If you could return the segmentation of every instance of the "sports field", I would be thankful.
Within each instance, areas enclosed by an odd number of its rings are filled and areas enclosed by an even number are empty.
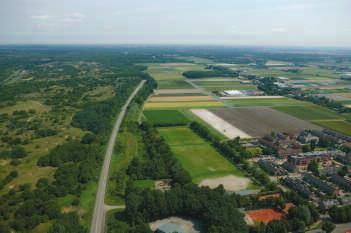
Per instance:
[[[186,118],[182,112],[175,110],[147,110],[143,113],[149,122],[150,121],[153,125],[158,126],[162,126],[181,125],[185,125],[189,123],[189,119]]]
[[[307,105],[308,103],[288,98],[253,98],[249,99],[242,99],[226,100],[226,104],[227,103],[235,107],[265,107],[286,106],[296,106]]]
[[[196,134],[190,129],[186,127],[168,127],[164,128],[159,128],[159,131],[171,148],[175,155],[182,165],[189,173],[196,184],[207,178],[212,178],[233,175],[243,177],[243,173],[235,167],[216,151],[211,145]]]

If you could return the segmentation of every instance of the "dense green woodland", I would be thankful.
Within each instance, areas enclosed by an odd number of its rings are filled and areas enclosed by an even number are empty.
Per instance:
[[[0,48],[0,106],[6,108],[15,108],[17,104],[29,99],[38,101],[49,110],[20,110],[1,114],[0,129],[0,158],[8,160],[12,169],[0,179],[0,232],[9,232],[13,229],[17,232],[30,232],[38,227],[42,223],[51,223],[46,227],[49,232],[86,232],[90,224],[89,218],[93,202],[89,209],[84,209],[85,216],[78,213],[81,208],[86,208],[86,203],[81,203],[81,196],[91,188],[91,183],[97,183],[106,144],[113,121],[130,94],[142,79],[146,78],[147,82],[135,101],[143,102],[157,84],[143,71],[147,68],[134,63],[157,61],[157,58],[151,58],[150,54],[126,53],[124,49],[108,49],[98,48],[94,49],[70,47],[45,48],[24,47],[20,48]],[[53,175],[37,179],[30,183],[24,183],[9,189],[8,186],[25,172],[32,172],[22,169],[25,160],[38,165],[28,168],[33,170],[48,169],[53,169]],[[32,142],[56,137],[59,144],[45,153],[45,146],[35,146],[34,149],[28,150]],[[73,136],[67,136],[62,132],[62,128],[76,128],[80,134]],[[110,88],[112,94],[88,94],[98,88]],[[76,211],[68,213],[62,211],[62,207],[69,207]],[[107,96],[99,101],[99,95]],[[45,154],[37,157],[36,153]]]

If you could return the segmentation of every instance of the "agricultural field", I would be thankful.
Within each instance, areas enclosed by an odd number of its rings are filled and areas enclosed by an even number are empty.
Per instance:
[[[203,88],[208,91],[215,91],[234,90],[256,90],[257,88],[255,85],[251,84],[241,84],[240,81],[227,79],[229,80],[227,81],[195,81],[197,80],[192,81],[193,83],[202,88]]]
[[[271,133],[272,132],[277,132],[298,133],[306,129],[310,129],[319,130],[322,128],[315,125],[278,111],[270,108],[260,107],[252,107],[248,108],[234,108],[228,109],[224,108],[212,109],[210,110],[216,115],[240,130],[253,137],[261,137]]]
[[[162,126],[181,125],[185,125],[189,123],[190,123],[189,119],[181,112],[177,110],[147,110],[143,112],[143,113],[147,120],[153,124],[155,126]]]
[[[148,99],[148,102],[203,102],[214,101],[214,100],[212,96],[174,96],[170,97],[166,96],[158,97],[160,96],[153,96]]]
[[[199,183],[205,179],[222,177],[232,175],[239,177],[244,177],[243,173],[235,167],[222,156],[210,145],[196,134],[190,129],[186,127],[170,127],[166,128],[159,128],[159,131],[171,148],[177,158],[190,174],[195,183]]]
[[[303,106],[280,106],[274,107],[275,109],[288,114],[304,120],[312,121],[327,120],[338,120],[343,119],[341,115],[335,112],[323,107],[311,104]]]
[[[349,135],[351,135],[351,124],[349,115],[345,114],[340,114],[326,108],[320,106],[314,105],[308,106],[291,106],[285,107],[281,106],[279,107],[275,107],[275,109],[288,114],[294,116],[303,120],[309,121],[315,124],[325,128]]]
[[[147,102],[144,106],[145,109],[172,109],[201,108],[224,107],[223,106],[225,105],[221,102],[213,101],[207,101],[203,102],[199,101],[198,102],[190,101],[188,102]]]
[[[224,102],[234,107],[266,107],[285,106],[299,106],[308,105],[308,103],[288,98],[257,98],[241,99],[242,98],[238,99],[227,100]]]

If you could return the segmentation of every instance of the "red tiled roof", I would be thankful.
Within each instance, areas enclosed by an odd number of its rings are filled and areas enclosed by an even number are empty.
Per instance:
[[[277,210],[271,209],[258,209],[260,210],[247,211],[246,214],[253,220],[257,222],[262,222],[266,224],[274,220],[280,220],[283,218],[284,214],[284,213],[276,211]]]

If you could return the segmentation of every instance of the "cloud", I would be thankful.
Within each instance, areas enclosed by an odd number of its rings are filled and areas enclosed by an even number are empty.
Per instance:
[[[75,12],[73,13],[72,13],[66,16],[62,19],[63,22],[72,23],[78,23],[83,21],[85,17],[85,15],[79,12]]]
[[[54,17],[50,16],[51,15],[35,15],[30,17],[33,19],[42,21],[46,21]]]
[[[272,27],[271,32],[276,33],[284,33],[288,31],[287,28],[283,27],[275,27],[277,28],[273,28]]]

